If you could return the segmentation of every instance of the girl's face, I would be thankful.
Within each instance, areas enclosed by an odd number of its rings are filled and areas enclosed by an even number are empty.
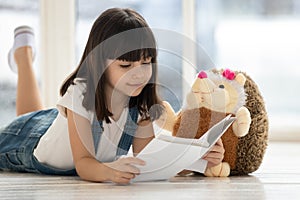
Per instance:
[[[115,60],[107,59],[107,65],[106,76],[108,81],[107,86],[114,92],[120,92],[128,96],[135,96],[139,95],[144,87],[150,79],[152,75],[152,68],[151,57],[138,61],[132,62],[120,60]]]

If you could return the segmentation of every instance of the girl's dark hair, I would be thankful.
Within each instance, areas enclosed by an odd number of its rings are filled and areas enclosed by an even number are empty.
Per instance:
[[[128,61],[132,62],[141,60],[143,58],[151,57],[152,67],[152,76],[148,83],[137,97],[131,97],[129,101],[129,108],[136,106],[143,119],[149,119],[153,120],[158,118],[161,114],[161,109],[156,109],[149,115],[150,107],[156,104],[162,105],[157,93],[156,83],[157,75],[157,55],[156,42],[153,34],[151,30],[143,17],[135,11],[130,9],[112,8],[103,12],[96,20],[93,25],[84,51],[78,67],[70,75],[64,82],[60,90],[60,95],[63,96],[70,85],[74,85],[74,78],[81,78],[86,83],[87,87],[83,99],[83,106],[88,110],[95,111],[98,120],[104,120],[110,124],[109,116],[113,114],[108,110],[104,90],[104,84],[106,81],[105,71],[107,59],[115,59]],[[161,106],[155,106],[155,108],[161,108]],[[139,31],[132,31],[133,29]]]

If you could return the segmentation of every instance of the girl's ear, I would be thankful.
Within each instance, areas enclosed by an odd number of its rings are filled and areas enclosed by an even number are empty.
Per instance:
[[[235,82],[236,81],[241,85],[243,86],[244,85],[246,81],[246,77],[241,73],[238,73],[235,78]]]

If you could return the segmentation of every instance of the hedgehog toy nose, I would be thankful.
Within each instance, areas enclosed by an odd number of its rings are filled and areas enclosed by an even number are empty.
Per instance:
[[[207,78],[207,76],[206,72],[202,71],[200,73],[199,71],[198,78],[202,79]]]

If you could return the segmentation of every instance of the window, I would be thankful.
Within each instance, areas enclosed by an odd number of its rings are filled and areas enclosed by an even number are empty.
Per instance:
[[[218,0],[204,0],[202,1],[197,1],[197,30],[198,42],[202,44],[207,50],[215,62],[217,67],[224,68],[226,67],[243,71],[250,75],[258,85],[265,100],[270,122],[270,133],[276,137],[283,138],[283,134],[290,133],[295,135],[299,132],[300,108],[299,102],[300,97],[297,93],[300,82],[300,72],[299,68],[300,60],[299,54],[300,50],[300,42],[299,38],[300,32],[300,6],[299,1],[295,0],[231,0],[226,2]]]
[[[39,28],[38,22],[39,18],[39,0],[0,0],[0,45],[1,43],[0,52],[1,57],[0,62],[1,69],[0,76],[0,126],[4,125],[12,120],[15,116],[15,104],[16,86],[17,76],[9,68],[7,61],[7,55],[9,50],[12,46],[13,42],[13,32],[15,27],[26,24],[33,27],[35,31],[36,35],[37,46],[38,48]],[[37,62],[38,64],[38,59],[36,59],[35,66]]]
[[[227,67],[247,72],[259,86],[265,100],[270,119],[271,132],[290,131],[296,134],[300,117],[300,108],[298,104],[300,97],[297,93],[300,82],[300,72],[298,68],[300,62],[299,55],[300,45],[298,37],[300,33],[300,4],[298,0],[229,0],[225,2],[220,0],[203,0],[195,1],[197,42],[202,45],[214,62],[216,67]],[[77,56],[76,63],[78,63],[86,42],[88,34],[94,20],[101,12],[110,7],[130,7],[141,13],[152,28],[168,29],[182,34],[182,0],[151,0],[146,2],[135,0],[122,1],[118,0],[111,1],[99,0],[77,0],[77,29],[76,34]],[[5,58],[12,43],[13,29],[20,24],[27,24],[33,26],[38,36],[39,26],[38,22],[39,0],[0,0],[0,41],[1,45],[0,54]],[[159,74],[159,80],[162,86],[162,94],[166,100],[170,101],[176,112],[182,105],[182,79],[180,75],[182,70],[182,58],[160,48],[158,60],[161,67]],[[0,125],[4,124],[15,116],[14,105],[15,98],[16,76],[9,70],[6,59],[0,59],[1,72],[0,77],[1,96],[0,101]],[[174,69],[174,74],[170,73],[170,69]],[[199,69],[203,69],[199,63]]]

